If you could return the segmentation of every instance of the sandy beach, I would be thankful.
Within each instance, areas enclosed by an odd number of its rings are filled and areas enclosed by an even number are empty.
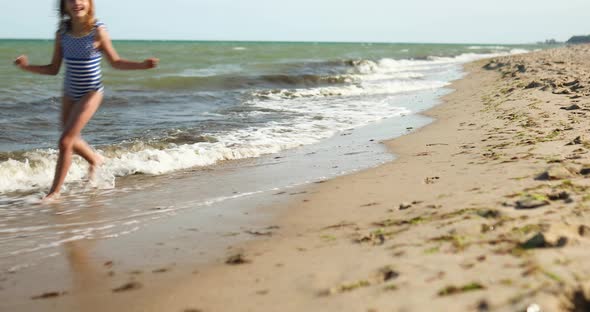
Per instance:
[[[196,278],[174,288],[172,297],[158,301],[154,309],[218,311],[411,311],[521,311],[537,303],[545,311],[581,311],[588,308],[583,286],[589,273],[584,250],[588,247],[587,208],[587,142],[584,137],[590,126],[584,118],[588,109],[588,47],[580,46],[478,62],[467,65],[468,76],[452,85],[456,91],[444,99],[445,103],[427,113],[438,121],[415,133],[386,143],[400,158],[389,164],[357,174],[328,181],[310,189],[288,208],[273,237],[243,247],[244,265],[217,264],[206,269]]]
[[[452,84],[453,93],[444,97],[442,104],[426,112],[435,122],[410,134],[384,143],[397,156],[397,160],[372,169],[319,183],[293,193],[288,204],[281,204],[279,217],[252,234],[258,240],[234,245],[215,263],[192,265],[186,254],[179,253],[177,265],[153,268],[152,274],[136,274],[129,279],[108,274],[113,264],[73,252],[80,264],[79,270],[87,272],[84,265],[93,264],[102,273],[78,280],[81,291],[71,289],[37,294],[26,303],[14,306],[20,311],[78,311],[82,305],[84,311],[495,311],[524,311],[538,304],[542,311],[587,311],[590,307],[590,293],[586,292],[590,270],[585,251],[590,245],[588,178],[590,163],[588,134],[590,123],[586,118],[590,107],[590,46],[576,46],[478,61],[465,66],[468,76]],[[260,212],[277,211],[278,207],[260,207]],[[187,236],[185,246],[191,243]]]

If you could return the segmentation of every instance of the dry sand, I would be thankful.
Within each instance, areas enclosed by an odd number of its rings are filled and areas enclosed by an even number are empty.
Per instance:
[[[366,171],[317,184],[298,195],[277,221],[271,236],[228,250],[229,264],[223,260],[201,268],[175,268],[175,279],[156,279],[157,291],[134,289],[111,295],[123,311],[524,311],[536,303],[544,311],[590,311],[590,294],[584,293],[590,274],[586,251],[590,248],[589,201],[590,136],[590,46],[577,46],[476,62],[466,66],[469,76],[452,84],[456,92],[445,97],[444,103],[428,112],[437,121],[414,133],[386,143],[399,158],[394,162]],[[85,310],[105,310],[98,305]]]

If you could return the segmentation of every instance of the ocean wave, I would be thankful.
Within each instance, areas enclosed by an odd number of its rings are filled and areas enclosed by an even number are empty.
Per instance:
[[[394,80],[384,81],[384,79],[378,79],[379,83],[351,85],[339,87],[331,87],[304,89],[293,89],[291,90],[285,89],[265,90],[253,93],[253,95],[259,98],[272,100],[285,99],[306,98],[329,97],[346,97],[366,95],[389,95],[408,92],[441,88],[448,85],[448,82],[440,81],[422,81],[400,80]]]
[[[268,100],[302,98],[327,97],[341,97],[367,95],[391,94],[441,88],[449,84],[448,82],[430,78],[435,72],[442,72],[454,68],[461,64],[487,57],[528,52],[524,50],[514,50],[506,53],[491,53],[487,54],[477,53],[466,53],[451,57],[443,57],[433,56],[422,59],[397,59],[385,58],[378,60],[350,60],[343,62],[351,67],[345,81],[349,84],[333,85],[323,87],[301,88],[287,88],[265,89],[252,92],[255,97]]]
[[[429,56],[422,59],[397,59],[385,58],[378,60],[350,60],[345,63],[354,68],[353,72],[366,75],[378,73],[391,73],[413,71],[421,71],[428,70],[436,66],[448,64],[462,64],[484,58],[494,57],[512,54],[528,53],[530,51],[523,49],[513,49],[509,51],[486,53],[464,53],[453,56]]]
[[[300,100],[280,101],[249,102],[253,107],[252,111],[281,111],[286,114],[295,112],[298,117],[287,121],[271,121],[262,126],[238,129],[214,135],[202,134],[203,139],[199,142],[183,144],[173,143],[175,139],[163,138],[154,142],[135,142],[102,147],[98,148],[98,152],[105,157],[105,162],[100,171],[101,182],[104,188],[113,188],[114,178],[138,174],[158,175],[189,168],[209,166],[225,160],[232,160],[256,157],[279,152],[283,150],[316,143],[341,131],[362,126],[378,120],[409,113],[408,109],[391,106],[388,102],[378,103],[371,101],[340,101],[327,104]],[[52,180],[58,152],[52,148],[5,155],[8,160],[0,162],[0,176],[7,178],[0,181],[0,193],[26,192],[48,189]],[[81,158],[75,157],[67,178],[67,183],[79,182],[85,179],[88,166]]]
[[[256,88],[260,89],[267,88],[271,89],[279,87],[290,88],[316,87],[329,85],[350,84],[356,82],[356,75],[388,74],[410,72],[407,77],[401,76],[397,78],[419,78],[419,71],[426,71],[442,64],[453,65],[487,57],[528,52],[525,50],[514,49],[510,51],[487,53],[466,53],[450,57],[443,57],[431,56],[422,58],[402,59],[395,59],[385,58],[377,60],[365,59],[333,60],[323,61],[303,61],[291,63],[265,64],[249,64],[258,70],[270,70],[277,73],[255,74],[245,74],[250,71],[243,65],[230,64],[218,65],[200,69],[187,69],[177,73],[170,73],[151,78],[134,80],[130,82],[141,88],[152,90],[174,91],[179,90],[202,91],[218,91]]]
[[[468,53],[450,57],[440,57],[434,56],[423,59],[397,59],[331,61],[333,66],[342,67],[343,73],[333,73],[237,76],[225,75],[210,77],[160,77],[146,82],[165,88],[209,89],[216,87],[225,90],[232,87],[253,90],[249,99],[236,108],[232,108],[234,113],[252,116],[259,114],[270,114],[288,116],[288,118],[262,120],[255,125],[227,128],[215,133],[185,130],[171,131],[161,137],[152,139],[142,139],[99,147],[99,151],[106,159],[101,175],[104,181],[104,187],[113,187],[114,178],[136,174],[148,174],[157,175],[188,168],[213,165],[220,161],[256,157],[304,145],[316,143],[341,131],[366,125],[384,118],[389,118],[410,112],[407,108],[392,106],[387,100],[387,96],[407,92],[436,89],[447,86],[450,80],[438,72],[460,71],[460,64],[487,57],[528,52],[524,50],[512,50],[508,52],[486,54]],[[52,180],[58,151],[51,149],[35,150],[0,154],[0,193],[25,192],[48,189]],[[80,157],[76,157],[68,175],[68,183],[84,180],[88,166]]]
[[[140,87],[147,88],[151,90],[179,90],[202,91],[221,91],[241,89],[283,86],[301,87],[334,84],[342,84],[351,82],[351,77],[347,75],[335,74],[336,75],[310,74],[270,74],[266,75],[226,75],[204,76],[191,76],[183,75],[173,76],[171,75],[148,79],[137,82]]]

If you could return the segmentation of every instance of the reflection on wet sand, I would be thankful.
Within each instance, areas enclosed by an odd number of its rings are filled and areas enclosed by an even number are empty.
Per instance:
[[[77,224],[92,223],[98,220],[103,206],[99,201],[93,201],[88,203],[87,207],[78,211],[76,215],[78,222],[73,223],[68,221],[68,216],[60,213],[65,208],[56,208],[56,213],[54,214],[55,222],[63,224],[74,224],[63,229],[63,234],[62,239],[67,242],[63,244],[63,250],[71,278],[71,289],[68,295],[72,297],[72,305],[78,306],[78,311],[88,311],[89,308],[102,306],[106,303],[101,301],[98,294],[108,289],[108,281],[105,273],[103,269],[104,265],[99,262],[100,255],[94,254],[94,248],[98,241],[90,238],[75,239],[77,235],[77,230],[82,229],[80,225],[74,225]]]

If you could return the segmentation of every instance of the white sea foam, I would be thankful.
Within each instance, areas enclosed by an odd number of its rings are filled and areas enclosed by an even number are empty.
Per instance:
[[[510,54],[522,54],[530,52],[531,51],[529,51],[525,49],[512,49],[511,51],[510,49]],[[540,50],[536,50],[534,51],[538,51]]]
[[[503,46],[471,46],[466,49],[475,50],[507,50],[510,48]]]
[[[106,177],[125,176],[140,173],[156,175],[190,167],[211,165],[220,161],[256,157],[304,145],[316,143],[343,130],[361,126],[380,119],[396,116],[408,112],[406,109],[388,106],[386,102],[380,105],[370,101],[362,102],[336,101],[328,107],[319,106],[314,109],[307,100],[303,101],[293,100],[289,101],[279,100],[253,104],[271,108],[288,110],[306,115],[294,121],[286,122],[269,122],[266,126],[257,128],[247,128],[231,132],[217,137],[218,142],[212,143],[203,142],[193,144],[173,145],[165,149],[145,148],[137,151],[119,152],[115,155],[104,154],[106,160],[101,170]],[[0,190],[4,192],[23,191],[49,187],[52,179],[56,158],[56,152],[51,150],[32,152],[35,161],[27,160],[22,161],[10,160],[0,164],[0,176],[11,177],[0,182]],[[87,168],[83,161],[78,159],[72,166],[67,178],[67,182],[78,181],[84,178]]]

